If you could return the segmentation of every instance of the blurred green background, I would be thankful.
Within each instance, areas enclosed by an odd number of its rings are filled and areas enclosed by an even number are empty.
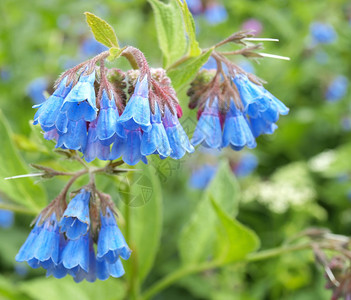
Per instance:
[[[245,67],[253,68],[255,74],[268,82],[266,88],[290,108],[290,114],[281,118],[278,123],[279,128],[273,135],[260,137],[256,149],[248,151],[256,156],[259,166],[248,175],[238,177],[241,193],[238,220],[255,231],[261,240],[261,249],[276,247],[308,227],[322,227],[346,236],[350,235],[351,221],[351,114],[350,95],[347,84],[351,74],[351,3],[346,0],[299,0],[293,1],[275,0],[253,1],[243,0],[217,1],[225,7],[226,13],[215,22],[208,16],[211,12],[198,12],[195,17],[198,39],[201,47],[206,48],[253,23],[262,27],[258,37],[278,38],[280,43],[266,43],[264,52],[291,57],[290,62],[266,58]],[[56,155],[48,153],[52,143],[42,143],[29,124],[34,114],[31,88],[42,83],[50,94],[54,80],[67,68],[95,55],[88,41],[92,38],[83,13],[89,11],[103,18],[114,27],[121,45],[132,45],[141,49],[152,67],[162,67],[161,53],[158,46],[153,14],[149,3],[141,0],[117,1],[69,1],[49,0],[43,1],[1,0],[0,5],[0,108],[12,128],[11,138],[27,163],[40,163],[61,164]],[[312,251],[301,251],[255,263],[229,265],[218,270],[208,271],[183,278],[154,298],[156,299],[329,299],[332,293],[324,289],[325,282],[322,269],[315,265]],[[14,257],[27,235],[33,215],[17,213],[12,227],[0,229],[0,299],[123,299],[124,279],[111,279],[106,282],[75,284],[71,278],[61,280],[45,279],[43,271],[30,269],[23,265],[15,264]],[[230,161],[234,171],[245,157],[242,153],[225,152],[219,157],[204,153],[199,153],[185,158],[180,164],[164,170],[162,175],[163,213],[162,238],[153,268],[144,284],[146,287],[178,265],[177,239],[203,192],[190,186],[189,179],[191,172],[200,168],[205,161],[215,165],[221,160]],[[311,35],[311,24],[316,21],[331,24],[337,37],[330,43],[317,43]],[[58,192],[63,178],[42,182],[48,193],[48,200]],[[195,113],[187,110],[188,97],[183,92],[179,97],[185,112],[184,121],[188,116],[195,118]],[[329,87],[337,77],[343,79],[334,87]],[[3,138],[0,142],[0,156],[5,147]],[[233,58],[243,66],[246,58]],[[127,68],[126,63],[122,60],[120,68]],[[207,0],[205,8],[215,3]],[[337,97],[330,96],[330,91],[338,93]]]

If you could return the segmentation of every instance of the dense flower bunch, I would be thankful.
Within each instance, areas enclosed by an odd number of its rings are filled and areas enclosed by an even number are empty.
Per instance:
[[[55,199],[39,216],[33,229],[17,255],[15,259],[19,262],[26,262],[33,268],[41,267],[47,270],[47,276],[52,275],[57,278],[63,278],[68,274],[72,276],[76,282],[86,280],[92,282],[97,279],[104,280],[110,277],[121,277],[125,272],[120,258],[127,260],[130,256],[131,252],[116,222],[113,205],[107,195],[100,193],[97,202],[95,194],[88,188],[82,188],[70,202],[65,210],[65,200],[62,195]],[[97,251],[94,250],[94,241],[97,245]]]
[[[57,140],[56,147],[64,149],[78,150],[83,153],[85,159],[88,163],[96,158],[103,160],[112,160],[122,157],[127,164],[134,165],[141,160],[147,164],[147,155],[158,154],[161,158],[169,157],[176,159],[182,158],[186,152],[192,153],[194,151],[178,119],[181,115],[181,110],[174,90],[171,86],[170,81],[163,69],[149,69],[144,57],[137,49],[129,47],[124,52],[129,51],[139,59],[142,66],[139,71],[133,71],[127,72],[127,77],[121,70],[110,70],[109,74],[103,63],[105,53],[93,59],[66,72],[62,75],[54,92],[45,102],[34,106],[38,110],[34,118],[34,124],[40,124],[45,133],[44,138]],[[125,106],[126,91],[127,85],[130,96]],[[100,59],[100,67],[95,66]]]
[[[208,148],[220,149],[229,146],[235,150],[240,150],[244,147],[252,148],[256,147],[256,142],[255,138],[263,134],[272,134],[278,126],[275,123],[279,120],[279,115],[284,115],[288,114],[289,110],[286,106],[263,87],[260,80],[256,77],[243,71],[243,70],[220,55],[216,55],[217,67],[217,71],[212,78],[213,72],[206,70],[201,71],[197,78],[193,82],[187,94],[191,97],[189,107],[192,108],[198,107],[198,122],[193,136],[191,142],[194,146],[200,144]]]
[[[104,280],[110,276],[119,277],[125,274],[121,260],[129,259],[131,252],[116,222],[114,205],[109,196],[97,190],[95,183],[95,173],[118,174],[126,170],[115,169],[122,164],[134,165],[141,161],[147,163],[147,156],[157,155],[162,159],[166,158],[181,159],[185,154],[194,152],[194,146],[201,144],[208,148],[220,149],[229,146],[235,150],[240,150],[245,146],[252,148],[256,146],[255,138],[260,135],[273,132],[280,114],[288,114],[288,108],[264,88],[259,79],[245,72],[227,59],[223,53],[212,51],[212,57],[218,68],[200,71],[189,91],[191,108],[198,107],[199,120],[191,142],[179,121],[182,116],[182,109],[165,69],[150,68],[143,53],[130,45],[120,49],[116,37],[112,35],[110,49],[64,72],[57,81],[53,94],[45,101],[33,107],[38,109],[34,117],[34,124],[41,126],[46,139],[55,141],[57,147],[65,150],[60,152],[79,161],[85,168],[75,173],[61,172],[42,166],[35,166],[48,178],[59,175],[72,176],[62,192],[40,213],[29,236],[17,255],[16,260],[20,262],[26,261],[33,268],[41,267],[58,279],[70,274],[77,283],[85,279],[92,282],[97,279]],[[106,58],[115,59],[124,56],[134,69],[125,71],[105,67]],[[79,189],[67,205],[67,192],[78,177],[89,173],[89,184]],[[242,43],[247,34],[241,32],[219,43],[216,47],[231,41]],[[81,155],[88,163],[96,159],[109,161],[105,167],[100,168],[90,167],[82,160]],[[205,182],[209,182],[216,170],[208,168]],[[93,24],[104,22],[95,16]],[[103,23],[104,31],[108,24]]]

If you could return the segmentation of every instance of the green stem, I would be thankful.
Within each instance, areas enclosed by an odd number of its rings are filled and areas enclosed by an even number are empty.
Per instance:
[[[0,209],[9,210],[18,213],[33,215],[37,215],[40,210],[32,210],[25,207],[11,204],[4,203],[0,203]]]
[[[157,294],[164,289],[173,283],[186,276],[196,273],[201,272],[215,268],[220,267],[226,264],[220,261],[213,261],[209,262],[201,263],[200,264],[187,267],[183,267],[163,278],[157,282],[143,293],[139,300],[146,300]],[[249,262],[253,262],[262,260],[266,259],[287,253],[295,251],[303,250],[307,249],[311,247],[311,243],[297,245],[280,247],[262,251],[255,253],[249,254],[243,261]]]

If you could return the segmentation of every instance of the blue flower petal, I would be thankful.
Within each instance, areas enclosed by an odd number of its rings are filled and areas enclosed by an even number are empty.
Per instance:
[[[91,192],[82,189],[69,203],[63,215],[59,224],[61,232],[65,233],[68,239],[73,240],[77,239],[88,232],[90,225],[89,206],[90,196]]]
[[[186,152],[191,153],[195,151],[194,147],[190,143],[188,137],[180,123],[177,116],[172,114],[166,106],[164,116],[162,119],[163,123],[168,139],[170,145],[172,150],[170,157],[174,159],[179,159],[184,156]]]
[[[257,137],[262,134],[273,134],[274,132],[278,127],[276,124],[269,122],[268,122],[263,119],[259,118],[255,119],[256,118],[251,118],[250,121],[251,125],[251,129],[254,136]]]
[[[56,124],[56,129],[62,134],[67,132],[68,128],[68,121],[67,113],[65,112],[60,112],[57,116],[55,124]]]
[[[49,268],[54,265],[59,263],[59,251],[60,237],[56,217],[54,212],[50,217],[44,221],[42,225],[39,225],[40,221],[40,216],[38,219],[37,223],[24,244],[21,248],[19,252],[16,256],[16,261],[26,261],[31,267],[36,268],[41,266],[45,268]]]
[[[69,240],[66,246],[62,251],[61,260],[62,265],[68,270],[71,275],[77,273],[80,268],[87,272],[88,272],[89,268],[89,234],[86,234],[75,240]]]
[[[113,214],[109,208],[107,208],[105,217],[102,213],[100,213],[101,219],[101,227],[98,240],[97,255],[97,260],[106,260],[109,264],[116,262],[119,256],[126,260],[130,257],[131,251],[128,246],[120,230],[117,225],[115,218]]]
[[[223,134],[223,139],[222,146],[226,147],[229,145],[234,147],[234,150],[239,150],[245,146],[252,148],[256,147],[256,142],[254,137],[249,126],[247,119],[243,115],[236,107],[232,100],[230,104],[230,109],[227,113],[224,125]]]
[[[213,100],[213,102],[211,106],[208,100],[203,111],[195,129],[195,131],[191,141],[192,145],[202,144],[204,147],[217,149],[221,148],[222,140],[222,130],[220,122],[220,118],[218,104],[218,100],[217,98]]]
[[[161,115],[158,104],[155,102],[155,113],[151,115],[151,121],[152,127],[150,131],[144,133],[142,137],[141,148],[141,154],[145,156],[153,154],[158,154],[164,157],[168,157],[171,153],[171,149],[166,132],[162,123],[161,119]]]
[[[138,130],[126,130],[125,129],[127,138],[123,143],[123,153],[122,157],[125,163],[129,165],[134,165],[138,163],[143,157],[143,156],[140,151],[141,145],[141,141],[142,133],[140,129]]]
[[[120,259],[118,259],[115,263],[107,265],[110,276],[115,277],[113,278],[118,278],[124,275],[125,273],[122,263]]]
[[[148,81],[147,76],[144,76],[140,83],[139,78],[137,81],[134,92],[127,104],[124,111],[120,117],[118,121],[126,129],[131,130],[135,130],[141,128],[145,132],[151,131],[150,114],[150,108],[148,96]]]
[[[100,159],[101,160],[109,160],[110,158],[110,147],[111,146],[102,144],[100,140],[98,139],[97,134],[96,121],[90,123],[88,133],[88,138],[86,147],[84,150],[84,157],[87,162],[89,162],[93,161],[96,157]],[[116,141],[116,137],[114,137],[115,139]]]
[[[94,282],[96,279],[96,268],[97,270],[95,254],[93,246],[93,242],[91,238],[89,240],[89,264],[88,271],[86,271],[82,268],[78,269],[74,276],[74,281],[78,283],[85,279],[89,282]]]
[[[34,124],[35,126],[38,122],[43,127],[53,128],[55,126],[57,115],[58,115],[60,110],[63,103],[63,98],[60,98],[54,95],[52,95],[47,99],[39,109],[36,114],[34,118]]]
[[[95,76],[95,72],[94,70],[91,74],[87,75],[83,75],[80,77],[78,82],[72,89],[66,97],[63,105],[62,109],[66,111],[65,106],[72,102],[81,103],[79,102],[87,101],[90,107],[91,107],[96,111],[97,111],[96,104],[96,99],[94,86]]]
[[[80,120],[76,122],[73,121],[69,122],[67,130],[67,132],[61,135],[60,136],[57,143],[56,148],[60,147],[64,147],[68,149],[77,150],[81,150],[85,149],[87,141],[87,132],[86,123],[84,120]]]
[[[111,101],[109,99],[105,90],[104,90],[102,95],[101,106],[98,118],[97,125],[97,137],[102,143],[106,145],[110,145],[113,141],[114,136],[116,133],[117,125],[117,121],[119,117],[117,109],[113,95]]]
[[[34,256],[34,252],[36,249],[36,242],[37,238],[43,227],[43,224],[39,225],[41,217],[39,216],[34,228],[33,228],[25,242],[20,249],[18,253],[15,258],[17,262],[21,262],[31,260]]]
[[[97,115],[97,114],[94,108],[90,106],[90,105],[87,101],[83,101],[78,103],[74,102],[69,102],[65,103],[61,109],[61,112],[66,112],[69,120],[76,121],[83,119],[90,122],[96,119]]]

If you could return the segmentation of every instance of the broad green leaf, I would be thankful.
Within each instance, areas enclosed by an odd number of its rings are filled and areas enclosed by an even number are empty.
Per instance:
[[[46,205],[46,195],[44,189],[39,185],[34,183],[33,179],[29,178],[23,178],[10,180],[6,180],[3,178],[19,175],[28,174],[29,171],[24,161],[15,147],[11,138],[12,134],[11,130],[2,112],[0,110],[0,139],[1,143],[0,168],[0,194],[4,194],[8,199],[24,206],[31,210],[38,211]]]
[[[201,54],[201,49],[199,46],[199,44],[196,39],[196,32],[195,23],[192,15],[189,9],[186,1],[177,0],[179,5],[180,6],[182,10],[185,27],[188,36],[189,44],[189,51],[188,55],[191,57],[193,56],[197,56]]]
[[[91,29],[94,36],[97,41],[101,43],[110,48],[113,47],[119,48],[119,46],[117,38],[114,30],[107,22],[93,14],[89,12],[85,12],[86,18],[86,20]]]
[[[234,176],[229,167],[227,161],[222,161],[213,180],[203,195],[188,224],[184,227],[178,244],[181,258],[184,264],[194,264],[206,260],[214,251],[213,246],[215,242],[217,217],[210,199],[215,198],[219,206],[231,215],[237,212],[238,201],[239,197],[239,188]]]
[[[134,172],[134,180],[131,181],[130,193],[129,197],[136,200],[131,200],[120,207],[126,220],[126,239],[133,252],[131,258],[127,261],[132,269],[128,275],[134,273],[133,276],[138,279],[141,284],[149,272],[153,265],[160,241],[162,224],[162,198],[159,180],[150,166],[142,166],[142,172],[138,174]]]
[[[217,226],[217,234],[216,247],[213,259],[223,264],[241,260],[249,253],[255,251],[259,246],[259,240],[256,234],[250,229],[241,224],[236,220],[231,218],[218,204],[211,196],[211,202],[218,219]]]
[[[97,281],[94,283],[90,283],[85,281],[78,284],[74,282],[70,275],[62,279],[50,278],[43,278],[27,281],[19,285],[19,290],[36,300],[63,300],[61,299],[70,300],[94,300],[98,299],[111,300],[120,300],[124,299],[126,290],[124,282],[122,279],[109,279],[105,281]]]
[[[211,54],[213,49],[211,49],[198,56],[189,58],[174,68],[169,69],[167,73],[170,78],[171,78],[173,86],[178,93],[188,86],[195,77],[198,72],[202,66],[206,63],[209,58]]]
[[[164,57],[164,68],[169,66],[186,53],[187,49],[187,42],[185,33],[185,29],[183,20],[181,8],[177,4],[176,0],[172,0],[167,4],[164,3],[158,0],[148,0],[152,7],[154,12],[155,17],[155,21],[159,45]]]

